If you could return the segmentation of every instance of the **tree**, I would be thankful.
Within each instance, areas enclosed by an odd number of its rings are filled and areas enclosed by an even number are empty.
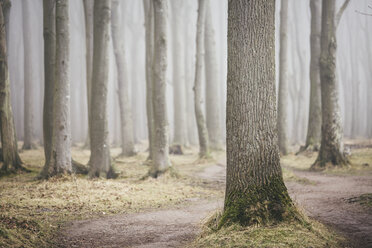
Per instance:
[[[288,0],[281,0],[280,19],[280,36],[279,67],[279,80],[278,103],[278,120],[277,118],[278,132],[279,146],[280,152],[285,156],[288,152],[287,122],[288,118],[287,110],[288,108],[288,44]]]
[[[127,64],[124,51],[124,45],[122,42],[124,39],[121,34],[119,27],[120,19],[120,8],[118,0],[112,0],[112,7],[113,5],[111,28],[113,40],[114,52],[116,60],[117,71],[118,75],[118,95],[120,112],[121,128],[121,136],[122,156],[132,156],[136,154],[135,152],[133,130],[133,122],[130,104],[129,103],[129,93],[128,76]]]
[[[153,80],[152,102],[153,106],[154,122],[154,142],[152,167],[149,172],[149,175],[156,178],[159,175],[167,171],[170,166],[170,163],[168,155],[169,152],[168,135],[167,105],[166,98],[166,82],[167,60],[167,52],[168,38],[167,34],[168,14],[168,4],[167,0],[153,0],[154,16],[154,49]]]
[[[199,0],[197,23],[196,46],[196,66],[195,71],[194,94],[194,101],[195,113],[197,125],[199,141],[199,156],[204,157],[208,156],[209,142],[207,129],[204,115],[203,111],[202,106],[204,99],[202,95],[202,75],[204,67],[204,40],[205,22],[206,8],[207,0]]]
[[[108,138],[107,104],[107,92],[108,76],[109,56],[108,49],[109,45],[110,35],[111,5],[111,0],[95,0],[94,5],[94,28],[93,69],[91,95],[90,124],[90,143],[91,149],[90,164],[90,169],[89,173],[90,177],[99,177],[102,175],[111,178],[116,176],[112,166]]]
[[[5,173],[14,172],[19,170],[23,170],[27,171],[27,169],[23,167],[23,163],[20,157],[18,152],[16,135],[10,97],[10,82],[7,58],[7,51],[6,32],[4,18],[4,13],[8,7],[11,1],[5,0],[0,0],[0,27],[2,27],[0,30],[0,126],[1,136],[2,152],[3,164],[1,170],[1,174]]]
[[[227,92],[227,172],[224,210],[219,226],[236,221],[243,225],[274,223],[293,218],[295,212],[293,205],[283,181],[280,163],[276,122],[277,118],[276,107],[275,76],[275,1],[247,0],[229,1],[228,14],[228,69]]]
[[[205,43],[205,60],[206,94],[206,123],[208,132],[209,144],[213,149],[222,149],[223,146],[222,141],[222,134],[221,129],[219,105],[217,104],[219,101],[219,92],[218,87],[219,83],[218,70],[217,57],[217,53],[215,33],[212,21],[212,11],[211,7],[210,0],[206,0],[205,27],[204,35],[205,35],[204,41]]]
[[[322,116],[322,124],[321,145],[318,157],[316,161],[312,166],[312,169],[323,168],[330,164],[334,166],[343,166],[348,164],[348,160],[343,153],[343,133],[337,87],[335,69],[336,71],[336,49],[337,45],[336,34],[336,30],[342,14],[350,0],[346,0],[335,18],[335,0],[327,0],[322,3],[321,43],[320,66],[321,94]]]
[[[154,132],[154,120],[153,113],[152,96],[153,84],[152,69],[154,49],[154,14],[153,5],[150,0],[143,0],[144,9],[145,17],[145,28],[146,50],[146,105],[147,123],[148,129],[149,151],[149,155],[148,159],[153,159],[153,154]]]
[[[52,153],[45,157],[49,159],[49,163],[45,165],[43,170],[41,173],[41,177],[47,178],[59,174],[71,174],[72,172],[71,146],[70,107],[70,101],[69,54],[69,43],[70,39],[69,26],[69,0],[60,0],[56,1],[44,1],[44,7],[49,7],[49,11],[53,11],[53,6],[55,3],[55,32],[56,36],[55,51],[55,73],[54,92],[52,139],[51,148],[46,148]],[[54,45],[50,43],[46,43],[47,52],[51,52],[51,49]],[[48,42],[52,42],[52,40],[45,40]],[[48,58],[47,62],[52,63]],[[53,23],[53,20],[47,20]]]
[[[24,143],[22,148],[26,150],[33,149],[35,148],[34,139],[34,122],[33,124],[34,118],[33,112],[34,110],[34,100],[32,95],[35,83],[35,71],[33,67],[33,52],[34,50],[30,41],[32,36],[31,34],[32,28],[30,18],[30,14],[29,1],[22,1],[22,17],[24,30],[23,34],[24,42],[24,101]]]
[[[321,24],[321,0],[310,0],[311,20],[310,48],[311,51],[310,72],[310,96],[309,115],[307,135],[306,139],[306,143],[304,147],[302,147],[300,151],[309,150],[318,150],[320,146],[321,136],[321,125],[322,121],[321,118],[322,114],[321,109],[321,102],[320,79],[320,69],[319,65],[320,53],[320,46]]]

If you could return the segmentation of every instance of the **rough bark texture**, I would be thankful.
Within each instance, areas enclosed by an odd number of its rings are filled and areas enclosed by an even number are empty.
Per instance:
[[[11,5],[12,5],[10,0],[3,0],[3,6],[2,8],[5,25],[6,39],[7,48],[9,45],[9,27],[10,15]]]
[[[174,113],[174,136],[173,143],[177,144],[182,146],[187,145],[187,132],[186,109],[186,96],[185,75],[184,56],[185,56],[183,47],[184,43],[182,37],[183,30],[182,29],[182,17],[183,19],[182,10],[184,7],[184,0],[171,0],[172,14],[172,42],[173,70]]]
[[[108,139],[107,103],[108,68],[109,64],[109,55],[108,50],[109,46],[110,34],[111,4],[111,0],[95,0],[94,7],[94,35],[93,70],[91,95],[90,130],[91,153],[90,160],[90,171],[89,173],[91,177],[99,177],[101,176],[112,177],[114,174],[112,167]]]
[[[220,222],[220,226],[226,223],[237,222],[244,225],[273,223],[282,221],[293,217],[292,203],[283,181],[279,155],[276,121],[275,62],[275,0],[266,1],[258,0],[235,0],[229,1],[228,10],[228,68],[227,91],[227,167],[226,190],[224,212]]]
[[[154,33],[155,37],[154,50],[153,79],[153,92],[152,90],[153,98],[154,127],[155,137],[154,139],[153,162],[149,174],[150,176],[155,177],[164,172],[169,168],[170,164],[168,155],[169,151],[169,146],[168,142],[169,138],[168,122],[167,118],[166,87],[167,57],[167,49],[168,39],[167,35],[168,13],[168,4],[167,0],[153,0],[154,16]]]
[[[7,1],[1,0],[0,3],[0,70],[0,125],[2,150],[2,157],[3,163],[0,174],[5,173],[14,172],[18,170],[25,170],[25,169],[18,153],[17,142],[12,111],[10,95],[10,82],[8,66],[7,59],[7,53],[6,32],[3,13],[4,11],[4,5],[6,8]]]
[[[209,150],[208,152],[209,146],[208,135],[206,123],[203,111],[203,106],[204,98],[202,94],[202,75],[204,67],[204,42],[205,20],[206,8],[207,0],[199,0],[198,14],[197,23],[196,46],[196,66],[195,71],[194,94],[194,103],[196,120],[198,132],[199,144],[199,156],[204,157],[208,156]]]
[[[288,49],[288,0],[281,0],[280,19],[280,40],[279,63],[279,80],[278,103],[278,120],[277,118],[278,132],[279,146],[280,152],[285,156],[288,152],[288,145],[287,128],[288,116],[287,112],[288,108]]]
[[[84,147],[89,147],[90,145],[89,131],[90,123],[90,119],[89,114],[90,116],[91,88],[92,81],[93,53],[93,18],[94,0],[84,0],[84,5],[85,25],[86,47],[86,72],[87,98],[88,120],[88,132]]]
[[[35,148],[35,144],[33,142],[34,136],[33,138],[34,132],[33,128],[34,116],[33,114],[34,108],[33,92],[35,76],[33,65],[33,51],[34,49],[30,41],[32,29],[29,12],[30,12],[29,1],[23,1],[22,4],[23,35],[24,39],[24,88],[24,143],[22,149],[27,150]]]
[[[212,21],[212,11],[211,7],[210,0],[206,0],[205,27],[205,41],[204,39],[205,47],[205,60],[206,94],[206,123],[208,132],[209,142],[210,147],[214,149],[223,149],[220,115],[219,102],[219,73],[217,61],[217,55],[216,40],[215,33]]]
[[[129,93],[128,76],[127,64],[124,51],[124,44],[122,43],[124,39],[121,34],[120,25],[120,6],[118,0],[112,0],[112,17],[111,28],[113,40],[113,44],[115,57],[116,61],[118,81],[118,94],[120,113],[121,127],[120,125],[121,133],[121,138],[122,156],[131,156],[135,155],[134,137],[133,122],[130,103],[129,98]]]
[[[56,16],[55,23],[56,36],[55,69],[54,98],[53,113],[53,131],[51,149],[51,153],[49,156],[50,161],[45,166],[41,175],[43,177],[47,178],[59,174],[72,174],[71,151],[70,152],[71,144],[70,110],[70,101],[69,58],[69,0],[56,0],[55,5]]]
[[[320,70],[321,80],[321,94],[322,116],[322,131],[320,151],[316,162],[312,166],[313,169],[325,167],[328,163],[337,166],[342,166],[348,163],[347,159],[343,156],[343,132],[341,120],[338,91],[336,81],[335,68],[336,70],[336,49],[337,45],[336,38],[335,11],[335,0],[323,1],[322,8],[322,19],[321,42]]]
[[[310,95],[309,116],[308,127],[305,148],[304,146],[303,150],[309,149],[314,150],[318,150],[320,146],[321,136],[321,122],[322,124],[321,115],[322,115],[321,108],[320,74],[319,60],[320,58],[320,46],[321,24],[321,0],[310,0],[311,18],[311,23],[310,46],[311,51],[310,70]]]
[[[44,70],[45,76],[44,95],[43,118],[43,129],[44,145],[45,163],[46,165],[50,163],[50,159],[52,148],[53,126],[53,116],[54,94],[55,75],[56,47],[56,27],[55,4],[55,0],[43,0],[43,15],[44,37]]]
[[[145,36],[146,42],[146,103],[147,125],[148,129],[149,151],[149,155],[148,159],[153,159],[153,153],[154,127],[153,109],[152,102],[153,79],[152,72],[153,61],[154,45],[154,14],[153,5],[150,0],[143,0],[144,9],[145,17]]]

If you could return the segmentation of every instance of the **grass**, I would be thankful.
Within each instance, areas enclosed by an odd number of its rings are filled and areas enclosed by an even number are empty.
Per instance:
[[[355,197],[348,199],[348,202],[351,203],[357,203],[368,208],[371,208],[372,210],[372,193],[365,193],[367,194],[363,194],[357,197]]]
[[[97,179],[93,180],[80,176],[67,176],[44,181],[38,181],[34,180],[44,164],[43,157],[43,151],[40,149],[32,151],[26,151],[21,154],[22,158],[32,173],[24,173],[1,178],[0,183],[0,247],[51,247],[53,238],[64,223],[72,220],[92,218],[116,214],[142,211],[146,209],[162,208],[178,204],[187,203],[188,199],[222,197],[221,190],[205,188],[202,183],[189,175],[208,165],[196,165],[197,156],[192,152],[184,156],[172,156],[171,159],[174,167],[177,172],[177,177],[167,174],[157,179],[140,180],[149,171],[146,162],[146,154],[142,153],[130,158],[117,158],[116,168],[120,173],[119,178],[114,180]],[[73,157],[80,162],[86,163],[89,158],[89,151],[73,148]],[[117,149],[113,149],[112,155],[117,155],[121,151]]]

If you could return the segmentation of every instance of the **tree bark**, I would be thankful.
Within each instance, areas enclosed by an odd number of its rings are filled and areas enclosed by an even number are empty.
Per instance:
[[[245,225],[252,225],[274,223],[293,218],[296,213],[283,181],[280,163],[276,122],[277,118],[276,107],[275,74],[275,1],[250,0],[229,1],[228,10],[228,68],[227,91],[227,167],[226,190],[224,210],[219,226],[235,222]]]
[[[29,4],[29,0],[27,0],[22,2],[22,18],[23,22],[24,52],[24,143],[22,149],[26,150],[35,149],[34,138],[34,114],[33,116],[34,106],[33,91],[35,82],[34,81],[35,76],[34,72],[33,63],[33,48],[31,42],[30,43],[32,29],[29,11],[30,11]]]
[[[336,83],[336,77],[335,73],[336,65],[336,49],[337,45],[336,38],[335,11],[335,0],[323,1],[322,8],[322,19],[321,42],[320,70],[321,82],[321,94],[322,116],[322,131],[320,151],[316,162],[312,165],[312,169],[323,168],[328,164],[335,166],[345,166],[348,162],[343,153],[344,148],[343,143],[343,132],[341,120],[338,91]]]
[[[112,17],[111,28],[113,40],[114,51],[116,62],[118,77],[118,95],[120,112],[121,128],[121,136],[122,156],[132,156],[136,154],[135,152],[133,130],[133,122],[129,98],[128,72],[127,65],[124,50],[124,45],[122,42],[124,39],[120,32],[119,25],[120,27],[120,6],[118,0],[112,0]]]
[[[215,36],[215,31],[213,27],[212,18],[211,7],[210,0],[206,0],[205,27],[205,33],[204,31],[205,39],[204,41],[205,45],[205,59],[206,93],[206,123],[208,132],[209,142],[210,147],[214,149],[223,149],[222,136],[220,118],[220,112],[218,107],[219,99],[219,73],[217,61],[217,52]]]
[[[167,115],[166,88],[167,54],[168,37],[167,35],[168,13],[168,4],[167,0],[153,0],[154,16],[154,33],[155,37],[154,48],[153,80],[153,90],[152,94],[153,99],[154,127],[155,137],[154,141],[153,160],[152,167],[149,172],[149,176],[156,177],[170,168],[170,163],[168,155],[169,151],[168,139],[169,135]]]
[[[154,132],[154,126],[153,107],[152,102],[153,80],[152,71],[154,51],[154,14],[153,5],[150,0],[143,0],[144,9],[145,17],[145,28],[146,50],[146,59],[145,64],[146,62],[146,103],[147,125],[148,129],[149,151],[149,155],[148,159],[152,160],[153,154]]]
[[[288,0],[281,0],[280,21],[280,36],[279,67],[279,80],[278,103],[278,120],[277,118],[278,132],[279,146],[280,152],[284,155],[288,154],[288,141],[287,132],[288,124],[287,126],[288,118],[288,113],[287,115],[288,107]]]
[[[204,36],[205,26],[206,4],[207,4],[206,0],[199,0],[198,14],[197,23],[196,46],[196,66],[195,71],[194,94],[194,101],[195,113],[197,125],[199,141],[199,156],[204,157],[208,156],[209,150],[208,152],[209,146],[208,133],[205,119],[203,111],[202,106],[204,99],[202,95],[202,75],[204,67]]]
[[[3,164],[0,173],[3,174],[4,173],[15,172],[19,170],[27,170],[23,167],[23,163],[20,157],[18,152],[16,135],[10,97],[11,97],[10,90],[10,82],[7,57],[6,29],[2,28],[0,30],[0,129],[1,133],[2,155]],[[0,0],[0,26],[4,28],[4,8],[7,8],[8,1],[4,0]]]
[[[95,0],[94,5],[94,38],[93,61],[92,90],[91,92],[90,133],[91,150],[90,163],[90,169],[89,173],[90,177],[98,177],[103,176],[110,178],[115,176],[111,163],[110,150],[109,151],[108,132],[107,107],[107,93],[108,77],[109,55],[108,50],[109,46],[110,34],[111,6],[111,0]]]

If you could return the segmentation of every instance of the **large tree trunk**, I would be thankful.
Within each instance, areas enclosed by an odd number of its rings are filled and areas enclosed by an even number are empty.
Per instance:
[[[145,17],[146,55],[146,105],[147,123],[148,129],[149,151],[149,155],[148,159],[152,159],[153,157],[154,129],[154,122],[152,100],[153,81],[152,70],[153,61],[154,45],[154,14],[153,5],[150,0],[143,0],[144,9]]]
[[[309,114],[308,127],[305,147],[302,149],[318,150],[320,146],[321,136],[321,122],[322,124],[321,115],[321,102],[320,79],[320,69],[319,65],[320,53],[320,46],[321,24],[321,0],[310,0],[311,18],[311,23],[310,46],[311,51],[310,70],[310,97]]]
[[[34,139],[34,114],[33,116],[34,106],[33,91],[35,83],[35,72],[33,66],[34,63],[33,58],[33,51],[34,49],[30,41],[32,36],[31,37],[32,28],[31,24],[30,15],[29,0],[27,0],[22,2],[22,17],[23,21],[24,53],[24,143],[22,149],[27,150],[35,148]]]
[[[95,0],[94,5],[94,35],[93,70],[91,95],[90,130],[91,153],[90,160],[90,169],[89,173],[91,177],[99,177],[102,175],[108,178],[115,176],[112,167],[109,147],[108,134],[107,105],[107,92],[108,78],[109,54],[108,52],[110,36],[111,0]]]
[[[47,166],[50,162],[50,158],[52,149],[53,125],[53,116],[54,94],[55,75],[56,47],[56,31],[55,0],[43,0],[43,14],[44,36],[44,71],[45,75],[44,96],[43,119],[44,152],[45,156],[45,163]]]
[[[219,102],[219,73],[217,61],[217,53],[215,32],[213,27],[212,18],[212,11],[211,7],[210,0],[206,0],[205,27],[205,59],[206,93],[206,122],[208,133],[210,147],[214,149],[222,149],[223,146],[222,141],[222,137],[220,117]]]
[[[278,129],[278,134],[279,146],[280,152],[285,156],[288,152],[288,143],[287,130],[288,126],[287,124],[288,120],[288,116],[287,112],[288,108],[288,0],[281,0],[280,19],[280,40],[279,63],[279,80],[278,103],[278,117],[277,121]]]
[[[90,123],[90,119],[89,114],[90,116],[91,96],[92,73],[93,61],[93,18],[94,0],[84,0],[84,4],[85,24],[86,50],[86,75],[87,95],[87,99],[88,121],[88,132],[84,147],[88,148],[90,145],[89,131]]]
[[[183,50],[184,42],[181,36],[183,32],[182,27],[183,14],[182,11],[184,7],[184,0],[171,0],[172,14],[172,42],[173,70],[173,81],[174,103],[174,138],[173,143],[184,146],[187,145],[187,132],[186,109],[186,102],[185,71],[184,60],[185,52],[184,54],[185,48]]]
[[[204,67],[204,38],[205,22],[206,8],[207,0],[199,0],[198,14],[197,23],[196,46],[196,66],[195,71],[194,94],[194,101],[195,113],[197,125],[199,141],[199,156],[204,157],[208,156],[209,150],[208,152],[209,147],[208,134],[202,105],[204,101],[202,93],[202,75]]]
[[[273,223],[292,218],[295,211],[283,181],[280,163],[276,122],[275,61],[275,1],[250,0],[235,0],[229,1],[228,14],[228,69],[227,92],[227,167],[226,190],[224,212],[220,222],[220,226],[226,223],[237,222],[244,225]]]
[[[72,174],[71,149],[70,104],[69,53],[69,0],[60,0],[55,2],[50,1],[48,8],[55,3],[55,27],[56,33],[55,71],[54,94],[53,117],[53,135],[49,158],[50,162],[44,166],[41,176],[45,178],[60,174]],[[46,44],[52,46],[54,44]],[[46,50],[45,52],[51,52]]]
[[[129,97],[128,73],[126,60],[124,50],[124,45],[122,42],[124,39],[121,34],[120,25],[120,6],[118,0],[112,0],[112,19],[111,28],[113,40],[114,52],[116,60],[117,71],[118,77],[118,95],[120,112],[121,128],[121,136],[122,156],[131,156],[135,155],[134,139],[133,132],[133,122],[130,104]]]
[[[167,115],[166,88],[167,56],[167,50],[168,38],[167,34],[168,14],[168,4],[167,0],[153,0],[154,16],[154,33],[155,37],[154,50],[153,79],[153,100],[154,126],[155,137],[154,139],[153,162],[149,174],[150,176],[155,177],[169,169],[170,163],[168,155],[169,151],[169,135]]]
[[[1,169],[3,173],[15,172],[18,170],[25,170],[25,169],[18,153],[17,142],[12,111],[10,95],[10,82],[7,57],[6,29],[2,28],[0,30],[0,128],[1,134],[2,152],[2,156],[3,164]],[[4,16],[3,14],[6,8],[9,1],[0,1],[0,26],[4,28]]]
[[[347,164],[348,162],[343,153],[344,148],[343,143],[343,132],[341,120],[338,91],[336,81],[335,68],[336,70],[336,48],[337,44],[336,39],[335,3],[335,0],[323,1],[322,8],[322,19],[321,42],[320,70],[321,80],[321,94],[322,116],[322,130],[320,151],[316,162],[312,166],[313,169],[320,168],[324,168],[328,164],[336,166],[342,166]]]

